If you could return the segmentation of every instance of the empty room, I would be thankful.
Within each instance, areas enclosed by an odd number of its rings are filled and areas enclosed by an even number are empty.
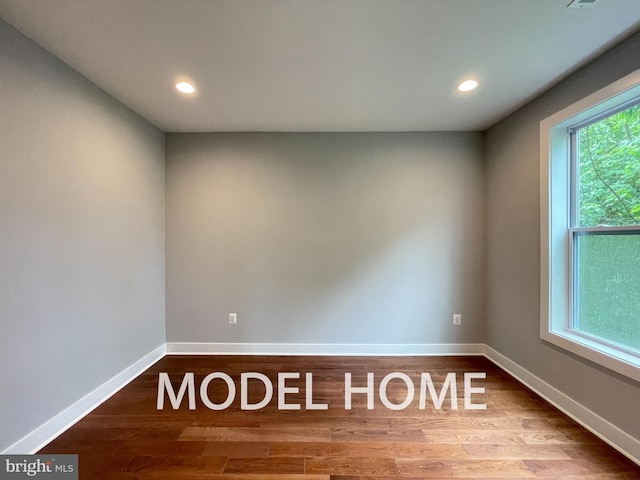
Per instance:
[[[0,0],[0,479],[251,480],[549,479],[640,480],[640,1],[631,0]]]

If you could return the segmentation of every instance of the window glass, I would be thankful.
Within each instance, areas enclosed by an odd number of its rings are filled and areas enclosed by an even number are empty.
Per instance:
[[[636,105],[576,129],[577,143],[575,174],[575,214],[573,236],[574,257],[573,262],[574,289],[573,294],[573,329],[627,347],[640,350],[640,231],[626,228],[640,225],[640,105]]]
[[[624,346],[640,350],[640,231],[635,234],[580,234],[576,236],[576,266],[578,279],[576,292],[574,328],[580,332],[596,336]]]
[[[577,160],[578,182],[578,204],[577,227],[640,225],[640,104],[630,108],[584,127],[578,129],[578,156]]]

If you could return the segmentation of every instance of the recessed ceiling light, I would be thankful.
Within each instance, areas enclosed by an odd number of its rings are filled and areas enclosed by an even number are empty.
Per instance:
[[[182,81],[176,84],[177,91],[178,90],[183,93],[188,94],[192,94],[195,92],[195,88],[191,83],[184,81]]]
[[[474,80],[466,80],[458,85],[457,90],[463,92],[465,92],[473,90],[478,86],[478,82]]]

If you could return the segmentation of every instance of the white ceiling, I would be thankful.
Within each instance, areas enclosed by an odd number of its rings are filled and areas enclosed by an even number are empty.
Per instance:
[[[640,0],[599,0],[594,8],[568,9],[569,0],[0,0],[0,16],[164,131],[376,131],[483,130],[640,27]],[[199,91],[191,99],[177,93],[172,85],[182,76],[192,79]],[[455,92],[456,83],[470,76],[481,81],[478,90],[464,95]]]

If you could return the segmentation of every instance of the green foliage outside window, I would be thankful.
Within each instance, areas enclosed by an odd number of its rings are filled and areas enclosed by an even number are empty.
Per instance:
[[[587,227],[602,225],[615,226],[640,225],[640,104],[590,125],[579,130],[579,158],[578,162],[579,178],[579,205],[578,226]]]

